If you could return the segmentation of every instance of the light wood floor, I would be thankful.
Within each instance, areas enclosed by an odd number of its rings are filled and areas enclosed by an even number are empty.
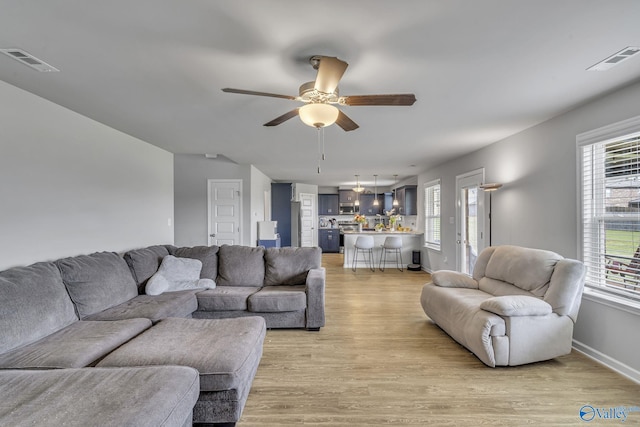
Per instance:
[[[579,409],[586,403],[599,408],[640,406],[640,386],[576,352],[554,360],[518,367],[488,368],[428,320],[419,303],[421,287],[429,278],[429,274],[388,269],[383,273],[360,269],[355,273],[342,267],[342,255],[324,254],[323,263],[327,269],[326,326],[319,332],[292,330],[269,330],[265,340],[263,357],[238,427],[259,426],[314,425],[335,426],[412,425],[459,426],[498,425],[505,426],[536,425],[553,426],[586,424],[579,417]],[[640,412],[632,412],[623,425],[640,425]],[[619,425],[620,421],[596,419],[588,425]]]

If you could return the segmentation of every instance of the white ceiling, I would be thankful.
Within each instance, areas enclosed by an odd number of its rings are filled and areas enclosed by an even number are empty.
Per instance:
[[[173,153],[219,154],[241,164],[253,164],[271,178],[326,186],[353,185],[357,173],[364,184],[373,183],[373,174],[379,174],[379,184],[391,183],[395,173],[401,179],[506,137],[606,93],[640,80],[640,54],[605,72],[585,71],[589,66],[628,46],[640,46],[640,0],[327,0],[320,2],[292,0],[123,0],[96,1],[64,0],[32,1],[0,0],[0,48],[21,48],[62,71],[58,73],[39,73],[0,54],[0,79]],[[318,175],[318,133],[295,118],[274,128],[261,125],[299,105],[295,101],[224,93],[219,89],[227,87],[296,95],[300,84],[315,79],[315,72],[306,60],[314,54],[336,56],[350,64],[340,84],[341,95],[415,93],[418,102],[410,107],[341,107],[361,128],[347,133],[334,125],[325,129],[326,158]]]

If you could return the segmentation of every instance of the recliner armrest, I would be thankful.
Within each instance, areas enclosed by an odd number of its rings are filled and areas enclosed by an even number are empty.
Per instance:
[[[441,287],[460,288],[478,289],[478,282],[470,276],[463,273],[449,270],[440,270],[435,272],[431,276],[432,282],[436,285]]]
[[[481,309],[494,313],[500,316],[510,317],[523,316],[545,316],[552,313],[552,306],[543,300],[531,296],[521,295],[509,295],[489,298],[480,304]]]

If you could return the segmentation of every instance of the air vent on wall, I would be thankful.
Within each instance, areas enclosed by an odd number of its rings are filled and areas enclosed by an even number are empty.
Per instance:
[[[600,62],[586,69],[592,71],[602,71],[607,70],[629,58],[639,53],[640,51],[640,47],[627,47]]]
[[[43,61],[42,61],[30,54],[23,50],[14,48],[8,48],[6,49],[0,49],[0,53],[1,52],[14,59],[38,71],[43,72],[58,72],[59,70]]]

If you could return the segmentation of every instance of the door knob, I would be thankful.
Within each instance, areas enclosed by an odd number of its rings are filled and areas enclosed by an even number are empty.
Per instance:
[[[214,237],[217,235],[214,233],[209,235],[211,236],[209,237]]]

